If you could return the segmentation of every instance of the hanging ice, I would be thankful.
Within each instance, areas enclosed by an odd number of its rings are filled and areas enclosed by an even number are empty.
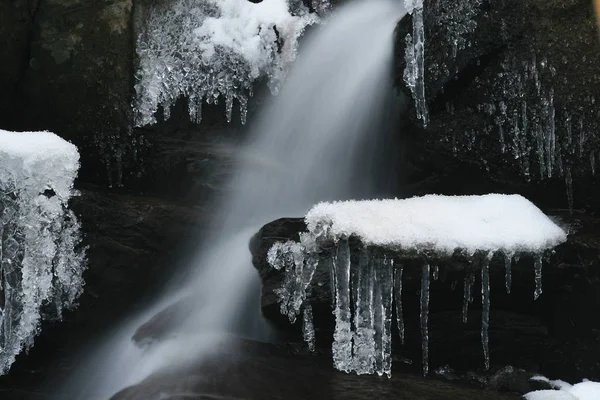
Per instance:
[[[423,5],[423,0],[405,0],[405,6],[408,13],[412,14],[413,22],[413,34],[407,34],[405,48],[405,61],[404,80],[407,86],[411,91],[414,99],[417,118],[421,120],[426,128],[428,121],[428,112],[425,91],[425,68],[424,63],[425,43]]]
[[[422,269],[422,280],[420,298],[420,321],[421,329],[422,351],[422,363],[423,375],[427,375],[429,368],[429,333],[428,329],[429,311],[430,274],[430,267],[428,263],[424,263]]]
[[[539,255],[536,255],[534,259],[535,277],[535,286],[534,299],[537,300],[542,293],[542,271],[543,265],[542,256],[538,254]]]
[[[482,321],[481,334],[483,349],[485,368],[487,371],[490,366],[489,341],[489,325],[490,303],[490,275],[489,271],[490,255],[485,253],[481,262],[482,304]]]
[[[464,289],[463,306],[462,315],[463,323],[467,323],[468,319],[468,313],[469,305],[473,300],[473,294],[472,292],[475,279],[473,272],[469,272],[465,277],[464,282]]]
[[[363,249],[360,255],[360,259],[353,288],[353,297],[355,305],[355,309],[353,347],[353,352],[354,364],[352,369],[359,374],[370,374],[374,372],[375,368],[375,311],[376,303],[374,290],[375,284],[374,278],[376,273],[374,261],[370,255],[368,249]]]
[[[303,336],[304,340],[307,344],[310,351],[315,351],[315,330],[313,320],[313,316],[312,307],[309,303],[304,306],[303,315]]]
[[[505,265],[505,283],[507,295],[511,293],[512,279],[512,254],[502,254],[504,255]]]
[[[61,318],[63,310],[73,307],[83,288],[84,251],[80,247],[81,238],[80,227],[74,214],[67,208],[69,199],[74,195],[73,185],[79,166],[79,155],[75,146],[48,132],[33,132],[21,133],[0,131],[0,374],[6,373],[18,354],[32,346],[35,337],[39,332],[41,320],[45,318]]]
[[[273,93],[277,93],[289,65],[295,59],[298,39],[306,26],[317,21],[317,17],[305,11],[301,2],[291,2],[296,9],[291,11],[286,0],[270,0],[255,4],[246,0],[177,0],[153,5],[145,11],[143,28],[137,40],[136,48],[139,59],[139,66],[136,77],[134,109],[136,127],[155,123],[157,109],[162,106],[165,120],[170,117],[170,109],[179,98],[187,98],[190,118],[199,124],[201,118],[202,102],[216,103],[221,99],[226,103],[227,120],[231,119],[234,100],[240,104],[242,122],[245,122],[248,97],[252,95],[253,83],[259,79],[266,77]],[[319,10],[326,10],[328,1],[321,1],[316,4]]]
[[[349,244],[347,240],[342,240],[337,247],[334,257],[334,285],[336,303],[334,312],[336,324],[334,334],[334,342],[332,346],[332,355],[335,368],[341,371],[349,372],[354,370],[354,365],[352,344],[353,336],[352,332],[350,286],[350,274],[351,258]]]
[[[395,289],[394,298],[395,302],[397,319],[397,325],[401,344],[404,344],[405,340],[405,331],[403,314],[402,301],[402,290],[403,268],[403,264],[398,264],[394,271],[394,285]],[[392,265],[393,268],[393,262]]]
[[[420,294],[423,373],[428,373],[429,299],[431,278],[436,279],[439,273],[437,265],[432,269],[428,260],[432,256],[442,263],[455,257],[463,261],[466,254],[469,271],[465,276],[463,318],[466,323],[469,303],[473,301],[474,270],[471,264],[481,267],[482,287],[482,323],[481,334],[486,368],[489,368],[490,256],[498,251],[507,256],[506,273],[510,276],[510,257],[514,254],[516,260],[521,253],[540,254],[566,240],[566,233],[524,197],[513,195],[458,196],[430,196],[399,200],[353,201],[317,204],[306,214],[308,232],[300,234],[300,242],[275,243],[268,253],[268,261],[274,268],[286,270],[283,287],[276,291],[281,305],[281,311],[293,321],[306,300],[311,281],[320,259],[333,259],[331,270],[334,314],[336,323],[332,348],[334,365],[338,370],[363,374],[391,374],[392,311],[395,307],[400,340],[404,341],[404,322],[402,308],[402,282],[406,261],[412,266],[417,259],[422,265],[422,277]],[[305,307],[304,332],[311,346],[310,310]],[[536,285],[541,290],[541,257],[535,261]]]

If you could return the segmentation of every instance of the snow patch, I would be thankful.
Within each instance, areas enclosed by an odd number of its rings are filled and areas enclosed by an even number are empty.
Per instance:
[[[490,194],[481,196],[452,196],[430,195],[401,200],[349,201],[317,204],[307,213],[306,220],[309,231],[314,231],[320,225],[329,235],[337,239],[344,237],[357,236],[366,245],[372,245],[396,251],[416,249],[433,251],[450,255],[458,248],[472,254],[478,251],[500,251],[510,254],[521,252],[539,253],[566,241],[567,234],[531,202],[519,195]]]
[[[525,395],[524,398],[528,400],[596,400],[600,399],[600,383],[589,381],[585,381],[571,386],[571,385],[563,381],[551,381],[543,377],[534,377],[533,379],[546,381],[559,390],[543,390],[531,392]]]

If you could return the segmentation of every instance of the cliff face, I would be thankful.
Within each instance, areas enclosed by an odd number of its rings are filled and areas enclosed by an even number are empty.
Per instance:
[[[428,182],[421,191],[459,192],[512,191],[524,193],[542,205],[553,207],[598,208],[598,203],[594,195],[596,162],[600,154],[600,140],[598,133],[597,99],[600,94],[599,54],[600,44],[592,4],[587,1],[488,1],[484,0],[451,2],[443,0],[425,1],[425,89],[430,119],[427,128],[410,113],[401,133],[409,148],[408,157],[415,172],[405,175],[406,182],[417,184],[427,177]],[[404,39],[412,30],[411,19],[407,18],[401,22],[397,31],[397,81],[402,87],[404,67]]]

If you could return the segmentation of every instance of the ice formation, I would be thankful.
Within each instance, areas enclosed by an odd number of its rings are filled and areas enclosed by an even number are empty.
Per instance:
[[[540,390],[528,393],[524,396],[526,400],[596,400],[600,398],[600,383],[589,381],[584,381],[575,385],[571,385],[563,381],[553,381],[543,377],[535,377],[531,379],[545,381],[557,390]]]
[[[424,63],[425,45],[424,20],[423,0],[405,0],[405,7],[408,13],[412,14],[413,22],[413,33],[407,35],[406,39],[404,80],[407,86],[411,91],[414,99],[417,118],[421,120],[426,128],[428,121],[428,112],[425,91],[425,67]]]
[[[283,287],[276,291],[283,313],[293,322],[303,309],[305,318],[304,334],[310,348],[314,348],[314,331],[310,301],[310,284],[321,260],[331,259],[333,311],[336,323],[332,348],[334,365],[338,370],[360,374],[391,375],[391,345],[392,311],[394,307],[400,340],[404,343],[404,323],[402,307],[402,279],[407,267],[419,263],[422,267],[420,296],[423,373],[428,373],[429,335],[428,320],[431,282],[440,272],[438,263],[457,258],[481,271],[482,328],[481,333],[485,367],[489,369],[490,263],[494,254],[502,255],[508,278],[512,258],[524,254],[534,255],[535,263],[535,299],[541,294],[542,254],[566,240],[566,233],[523,196],[491,194],[482,196],[445,196],[431,195],[401,200],[352,201],[316,204],[305,216],[308,232],[301,233],[299,242],[275,243],[268,252],[268,261],[273,268],[286,270]],[[463,318],[467,320],[468,306],[473,300],[474,270],[470,266],[465,276]]]
[[[215,103],[221,100],[225,102],[227,119],[230,120],[235,100],[240,104],[242,122],[245,122],[248,98],[252,93],[254,83],[261,78],[267,78],[272,92],[276,94],[290,64],[295,59],[298,39],[306,26],[318,21],[315,13],[309,13],[302,1],[272,0],[265,0],[257,4],[244,0],[176,0],[155,5],[146,12],[144,26],[137,41],[137,53],[139,57],[139,68],[136,76],[135,125],[140,126],[155,123],[157,108],[162,107],[165,119],[169,118],[171,108],[177,99],[187,97],[189,115],[192,120],[199,123],[202,117],[202,102]],[[310,7],[316,11],[325,12],[329,7],[329,0],[313,0]]]
[[[71,308],[83,289],[84,252],[80,245],[81,239],[80,226],[74,214],[67,208],[69,199],[74,195],[73,185],[79,166],[79,154],[75,146],[48,132],[35,132],[19,133],[0,130],[0,374],[6,373],[19,353],[30,348],[44,318],[61,318],[63,310]]]

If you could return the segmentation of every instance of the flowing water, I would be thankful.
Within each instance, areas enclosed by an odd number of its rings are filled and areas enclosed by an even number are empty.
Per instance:
[[[258,275],[252,266],[248,243],[250,238],[263,224],[282,216],[302,216],[316,201],[371,197],[382,193],[377,177],[385,142],[384,130],[390,125],[389,112],[397,101],[392,89],[393,33],[396,23],[405,13],[398,0],[371,0],[351,3],[339,8],[323,26],[315,29],[303,44],[297,61],[279,95],[271,100],[251,128],[226,199],[222,199],[210,232],[212,238],[202,245],[199,255],[193,263],[187,287],[166,296],[143,314],[126,323],[92,355],[78,377],[73,378],[62,398],[93,400],[105,400],[119,390],[163,369],[195,361],[209,354],[224,332],[238,331],[247,336],[266,339],[266,330],[259,313],[258,297],[260,285]],[[182,319],[173,336],[144,350],[137,348],[130,339],[139,326],[169,305],[181,299],[193,304],[192,310]]]

